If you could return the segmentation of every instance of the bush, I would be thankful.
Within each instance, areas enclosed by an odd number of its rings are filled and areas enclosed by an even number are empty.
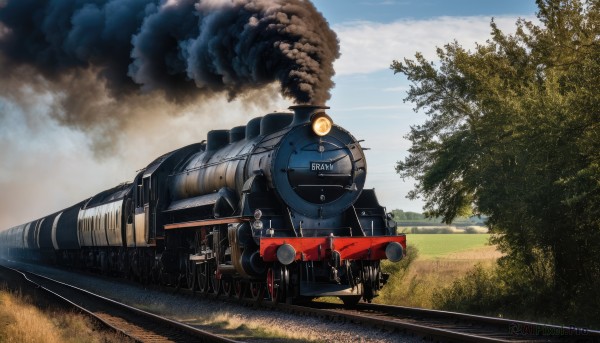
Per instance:
[[[395,263],[387,260],[383,260],[381,264],[381,268],[383,273],[390,274],[390,278],[393,277],[401,277],[405,275],[408,271],[414,260],[416,260],[419,254],[418,248],[411,246],[407,247],[406,256],[400,261]]]
[[[415,296],[416,279],[408,284],[406,279],[409,273],[411,266],[420,253],[416,247],[411,246],[407,248],[406,255],[400,262],[394,263],[387,260],[382,261],[381,266],[382,272],[390,275],[387,283],[379,294],[377,301],[378,303],[394,304],[405,303],[399,300],[409,299]]]
[[[495,270],[486,269],[479,265],[466,276],[456,281],[449,287],[434,292],[433,299],[433,303],[440,309],[468,313],[491,314],[490,309],[497,309],[502,307],[501,300],[502,296],[499,291],[503,288],[502,282],[497,277]]]
[[[503,317],[540,322],[544,321],[566,325],[573,325],[592,328],[600,328],[600,314],[598,309],[593,306],[598,296],[597,290],[588,292],[590,301],[586,303],[570,303],[564,301],[565,297],[560,289],[556,289],[551,281],[554,276],[547,272],[551,269],[543,258],[531,261],[527,264],[502,257],[494,268],[485,268],[479,265],[464,277],[456,281],[449,287],[434,290],[433,305],[439,309],[460,312]]]

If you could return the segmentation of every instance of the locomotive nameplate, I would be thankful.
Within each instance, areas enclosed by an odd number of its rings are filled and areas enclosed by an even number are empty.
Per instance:
[[[311,162],[310,165],[310,170],[313,171],[322,173],[333,172],[334,167],[334,163],[332,162]]]

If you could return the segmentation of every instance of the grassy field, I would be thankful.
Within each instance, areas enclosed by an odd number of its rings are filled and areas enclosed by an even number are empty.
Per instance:
[[[411,247],[418,247],[420,259],[441,259],[471,250],[490,250],[488,243],[490,234],[407,234],[408,250]],[[492,247],[492,252],[496,249]]]
[[[436,308],[433,298],[434,293],[445,287],[450,287],[454,281],[464,276],[477,265],[490,269],[501,255],[494,246],[488,245],[490,234],[407,234],[407,258],[399,264],[384,262],[383,267],[385,271],[391,274],[388,283],[375,301],[379,303],[428,308]]]
[[[125,336],[111,332],[101,331],[86,317],[80,314],[67,312],[43,311],[34,306],[31,300],[17,293],[13,293],[3,289],[0,293],[0,342],[44,342],[55,343],[70,342],[74,343],[93,342],[133,342]]]

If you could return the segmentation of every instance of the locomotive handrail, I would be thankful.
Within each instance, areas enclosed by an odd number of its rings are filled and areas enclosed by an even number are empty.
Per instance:
[[[250,221],[250,219],[241,217],[233,217],[229,218],[217,219],[202,220],[186,222],[169,224],[165,224],[164,227],[165,230],[170,230],[184,228],[188,228],[217,225],[226,224],[240,223],[246,221]]]
[[[172,173],[168,176],[174,176],[189,172],[203,169],[214,166],[219,164],[237,160],[242,160],[246,159],[250,156],[256,155],[262,153],[275,149],[280,144],[280,140],[277,140],[277,143],[271,145],[265,146],[259,145],[277,138],[285,134],[283,134],[276,136],[271,135],[263,137],[262,139],[255,144],[251,151],[251,152],[236,156],[222,159],[218,161],[202,165]],[[257,150],[262,149],[261,152]]]
[[[214,166],[224,163],[237,160],[243,160],[250,156],[256,155],[273,149],[279,145],[277,144],[271,146],[265,147],[257,147],[257,149],[262,148],[265,150],[259,152],[255,151],[241,155],[238,155],[233,157],[222,159],[218,161],[187,169],[177,172],[168,175],[173,176],[179,175],[190,172],[208,168]]]
[[[204,169],[210,167],[226,162],[237,160],[242,160],[251,155],[252,154],[246,154],[242,155],[238,155],[234,157],[224,159],[217,161],[219,162],[214,162],[191,168],[182,170],[181,171],[169,174],[169,176],[174,176],[186,173],[193,171]]]

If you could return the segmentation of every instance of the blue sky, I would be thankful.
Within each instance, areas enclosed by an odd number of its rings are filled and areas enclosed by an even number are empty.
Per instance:
[[[313,3],[323,14],[339,37],[342,56],[335,64],[336,73],[329,113],[335,121],[353,133],[356,138],[366,140],[368,170],[367,187],[376,189],[380,201],[388,210],[399,209],[421,211],[422,202],[404,198],[412,186],[412,180],[401,180],[394,170],[396,162],[406,157],[410,143],[403,138],[412,126],[426,121],[425,114],[412,112],[412,104],[402,102],[409,85],[402,75],[394,75],[389,66],[394,59],[411,58],[418,50],[428,58],[435,60],[435,47],[456,40],[468,48],[487,39],[490,31],[489,24],[492,16],[503,30],[513,32],[518,17],[534,19],[537,8],[533,0],[471,1],[465,0],[369,1],[317,0]],[[184,145],[203,140],[208,130],[227,128],[244,124],[253,117],[293,105],[287,99],[276,98],[265,105],[256,104],[249,106],[238,101],[229,103],[224,99],[216,99],[200,106],[181,108],[171,104],[139,105],[139,111],[160,111],[152,121],[143,122],[144,128],[133,125],[119,138],[117,151],[98,157],[90,149],[90,138],[78,130],[59,125],[49,114],[60,94],[36,93],[36,79],[31,79],[32,86],[21,89],[19,95],[31,101],[15,101],[3,95],[4,85],[0,84],[0,204],[0,228],[12,226],[50,213],[134,177],[135,172],[161,154]],[[219,113],[208,121],[206,113]]]
[[[423,19],[442,16],[491,16],[511,14],[524,15],[534,14],[537,9],[534,0],[395,0],[363,0],[352,1],[342,0],[317,0],[313,2],[316,6],[332,24],[337,24],[352,21],[370,21],[382,23],[388,23],[405,19]]]
[[[412,104],[402,102],[410,85],[403,76],[392,72],[388,67],[394,59],[412,58],[418,50],[431,60],[435,61],[435,47],[456,40],[466,47],[474,47],[474,42],[484,42],[489,36],[489,24],[492,18],[507,32],[513,32],[517,18],[534,19],[537,8],[534,0],[486,1],[462,0],[453,1],[433,0],[407,1],[365,1],[317,0],[315,4],[328,20],[340,38],[342,55],[336,64],[336,84],[330,101],[331,113],[337,123],[346,127],[360,139],[365,139],[364,146],[371,148],[367,153],[368,161],[367,187],[375,188],[382,204],[390,210],[396,208],[421,212],[423,204],[420,200],[412,201],[405,198],[407,193],[412,188],[413,180],[401,180],[394,170],[396,162],[406,157],[410,142],[403,138],[410,131],[410,126],[422,123],[427,119],[423,113],[414,113]]]

